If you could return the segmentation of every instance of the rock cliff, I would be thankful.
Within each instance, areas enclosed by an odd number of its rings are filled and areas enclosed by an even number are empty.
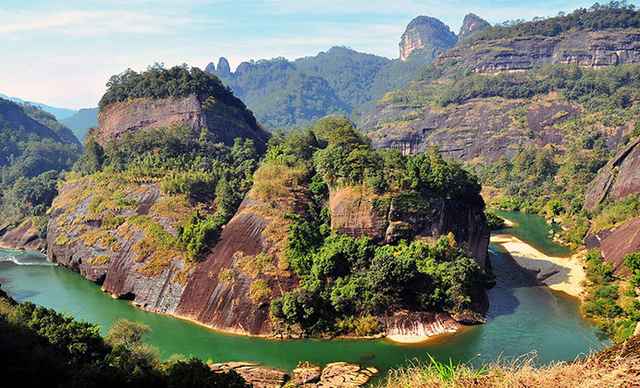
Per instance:
[[[584,207],[589,210],[595,210],[598,206],[607,201],[618,201],[630,195],[640,193],[640,139],[636,139],[625,147],[604,167],[599,172],[596,178],[590,186],[586,194]]]
[[[27,218],[16,227],[10,229],[6,227],[4,230],[0,228],[0,247],[15,249],[23,249],[44,252],[46,249],[46,240],[42,237],[38,227],[34,223],[33,218]]]
[[[458,41],[460,42],[492,26],[487,22],[487,21],[472,13],[465,15],[464,20],[458,35]]]
[[[586,237],[585,242],[586,246],[591,249],[595,248],[600,250],[604,259],[613,264],[614,271],[618,274],[623,273],[628,275],[628,271],[624,264],[624,257],[629,254],[640,251],[640,218],[634,218],[614,228],[590,234]]]
[[[531,145],[543,146],[550,144],[562,147],[565,141],[564,132],[562,128],[565,123],[579,116],[581,109],[579,105],[567,101],[556,95],[550,95],[530,100],[520,99],[489,98],[471,100],[459,105],[451,105],[445,108],[438,108],[427,105],[418,107],[408,104],[401,104],[393,102],[379,104],[377,111],[364,121],[363,125],[369,129],[368,135],[375,147],[397,149],[406,154],[423,152],[430,146],[438,146],[440,151],[448,157],[469,161],[478,160],[494,161],[503,156],[512,157],[522,146]],[[611,134],[610,142],[616,142],[622,140],[623,130]]]
[[[405,61],[414,53],[418,51],[431,58],[436,58],[437,56],[455,45],[457,41],[456,35],[443,23],[439,20],[432,17],[424,16],[419,16],[412,20],[408,25],[403,35],[399,44],[400,54],[400,60]]]
[[[164,98],[160,99],[146,98],[139,98],[122,102],[111,103],[99,112],[99,130],[94,132],[94,137],[97,142],[104,145],[111,140],[121,139],[125,134],[147,129],[177,126],[185,126],[193,130],[195,134],[199,134],[204,128],[219,141],[231,146],[236,137],[254,139],[257,149],[264,150],[269,134],[259,126],[251,113],[242,105],[228,104],[225,99],[212,97],[205,101],[201,101],[197,96],[191,95],[186,97]]]
[[[168,196],[161,196],[159,187],[155,184],[131,185],[117,188],[99,177],[90,176],[66,182],[52,206],[48,228],[47,253],[49,260],[79,272],[83,277],[102,285],[103,290],[117,297],[130,300],[142,307],[155,312],[172,313],[175,309],[184,288],[184,280],[189,270],[184,263],[184,259],[178,251],[170,248],[165,249],[151,248],[152,239],[147,227],[153,221],[175,233],[175,226],[179,221],[176,209],[173,214],[167,208]],[[94,209],[103,201],[108,201],[107,193],[117,191],[124,192],[129,205],[104,220],[99,219]]]
[[[459,204],[439,198],[425,200],[416,195],[404,194],[378,196],[369,192],[364,187],[345,187],[331,191],[330,202],[332,229],[356,237],[364,235],[388,244],[396,243],[402,239],[409,240],[416,238],[433,239],[451,232],[459,243],[464,245],[470,254],[475,258],[482,268],[487,268],[487,251],[489,240],[489,234],[482,206],[475,207],[464,207]]]
[[[470,40],[462,43],[445,53],[436,60],[436,65],[454,61],[473,72],[478,73],[496,73],[506,71],[522,71],[546,64],[569,64],[595,68],[633,63],[640,63],[640,30],[634,29],[613,29],[601,31],[578,31],[568,32],[555,37],[535,36],[529,36],[491,40]]]

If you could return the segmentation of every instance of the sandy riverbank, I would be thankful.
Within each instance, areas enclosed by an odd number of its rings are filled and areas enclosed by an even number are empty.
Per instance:
[[[579,253],[569,257],[557,257],[546,255],[523,241],[511,235],[505,234],[498,234],[491,237],[491,242],[500,246],[508,252],[520,266],[532,271],[538,272],[537,277],[541,282],[554,290],[564,292],[572,296],[580,298],[583,293],[583,283],[586,278],[582,260],[582,255]]]

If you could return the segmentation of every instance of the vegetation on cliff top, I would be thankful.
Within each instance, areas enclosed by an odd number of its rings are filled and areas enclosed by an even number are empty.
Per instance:
[[[225,104],[245,109],[245,105],[240,99],[236,98],[230,90],[224,86],[218,78],[195,67],[190,67],[186,65],[177,66],[167,69],[161,64],[155,64],[143,72],[139,73],[129,69],[120,74],[112,76],[107,83],[107,89],[98,106],[103,109],[110,104],[137,98],[152,98],[157,99],[171,97],[183,97],[194,95],[198,97],[200,101],[206,104],[207,98],[221,101]],[[251,118],[255,123],[255,118],[250,114]]]
[[[257,174],[254,190],[266,190],[259,180],[265,169],[275,169],[297,171],[300,188],[295,191],[305,191],[307,200],[288,213],[289,234],[284,251],[288,265],[300,279],[299,287],[272,301],[271,316],[283,331],[316,335],[329,332],[367,335],[379,332],[381,328],[378,317],[403,308],[421,311],[448,311],[456,313],[471,309],[474,295],[484,284],[485,278],[477,263],[457,244],[452,234],[442,237],[435,242],[411,241],[417,231],[407,234],[407,240],[393,245],[382,244],[368,236],[354,237],[331,230],[328,191],[350,187],[358,187],[377,196],[379,207],[396,195],[405,198],[404,206],[424,207],[423,211],[428,213],[431,199],[438,198],[468,206],[483,207],[477,181],[457,164],[445,161],[434,151],[424,155],[406,157],[395,151],[375,151],[346,119],[332,117],[321,120],[309,132],[295,132],[285,138],[273,138],[263,164]],[[272,194],[284,191],[268,186],[268,199],[279,200]]]
[[[160,362],[158,350],[144,343],[144,338],[149,330],[147,326],[127,321],[116,321],[105,338],[101,337],[98,326],[84,322],[80,322],[51,310],[28,303],[17,304],[0,295],[0,354],[2,358],[3,379],[8,384],[19,384],[24,386],[71,387],[149,387],[159,388],[198,387],[223,388],[232,387],[243,388],[249,386],[235,372],[213,373],[206,364],[199,360],[176,355],[165,362]]]
[[[568,31],[579,30],[597,31],[614,28],[640,28],[640,12],[636,10],[635,5],[624,1],[611,1],[607,4],[595,3],[591,8],[580,8],[568,14],[560,13],[557,17],[545,18],[537,18],[528,22],[517,20],[504,22],[501,26],[497,26],[484,30],[473,37],[473,41],[540,35],[545,36],[556,36]]]

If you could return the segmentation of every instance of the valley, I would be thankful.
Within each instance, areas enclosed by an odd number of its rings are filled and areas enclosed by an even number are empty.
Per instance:
[[[224,56],[202,69],[186,64],[167,66],[158,61],[140,72],[129,68],[110,77],[96,108],[72,110],[0,95],[0,354],[8,354],[7,376],[36,384],[46,378],[53,386],[122,387],[295,387],[413,386],[490,387],[514,386],[569,387],[579,380],[591,386],[632,386],[638,376],[640,324],[640,10],[625,2],[612,2],[525,21],[515,20],[493,25],[474,13],[466,13],[458,33],[434,16],[415,16],[404,30],[393,59],[340,46],[306,57],[244,60],[234,70]]]

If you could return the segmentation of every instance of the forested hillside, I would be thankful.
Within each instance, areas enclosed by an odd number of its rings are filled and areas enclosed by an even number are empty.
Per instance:
[[[46,220],[43,216],[57,193],[56,182],[61,172],[70,168],[81,153],[81,146],[70,130],[58,123],[52,115],[30,105],[20,105],[0,98],[0,177],[2,186],[0,193],[0,235],[29,218],[43,233]]]
[[[413,78],[424,64],[429,62],[434,58],[416,55],[408,61],[392,60],[374,55],[361,53],[344,47],[335,47],[316,56],[302,58],[292,61],[282,58],[252,62],[245,62],[239,65],[235,72],[230,72],[226,60],[221,59],[217,69],[212,63],[206,68],[216,75],[242,99],[247,103],[261,123],[270,128],[287,128],[304,125],[330,114],[344,114],[356,117],[369,108],[373,101],[388,91],[402,86]]]

